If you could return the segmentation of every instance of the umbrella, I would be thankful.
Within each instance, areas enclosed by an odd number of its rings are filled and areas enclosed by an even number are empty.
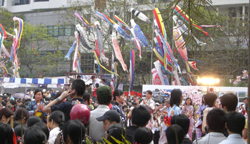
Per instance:
[[[12,95],[14,98],[26,99],[24,100],[29,99],[31,98],[30,95],[25,94],[21,93],[16,93]]]

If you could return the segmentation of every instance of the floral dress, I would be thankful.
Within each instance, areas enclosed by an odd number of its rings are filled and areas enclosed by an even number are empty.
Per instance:
[[[32,117],[33,115],[36,116],[40,117],[43,122],[47,123],[47,116],[48,114],[44,112],[41,111],[43,110],[39,110],[37,113],[34,114],[35,111],[39,106],[36,101],[36,100],[29,102],[27,108],[27,109]],[[40,102],[41,106],[43,103],[45,107],[45,105],[41,100]]]

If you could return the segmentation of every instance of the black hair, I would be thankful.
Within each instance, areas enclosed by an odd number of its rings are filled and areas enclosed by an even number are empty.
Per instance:
[[[179,114],[181,115],[174,115],[171,119],[171,125],[176,124],[180,126],[181,126],[184,131],[185,136],[188,132],[190,123],[190,122],[189,118],[185,115],[183,114]]]
[[[183,140],[185,135],[184,130],[181,128],[182,127],[176,124],[174,124],[167,128],[166,132],[166,136],[167,138],[168,144],[180,144]]]
[[[85,82],[83,80],[77,79],[73,81],[72,84],[72,88],[70,89],[74,90],[74,88],[77,94],[77,96],[81,96],[82,97],[85,91]]]
[[[113,100],[116,100],[116,96],[121,97],[119,96],[123,95],[123,91],[118,89],[116,89],[113,94]]]
[[[21,119],[25,118],[24,121],[25,119],[24,124],[30,116],[29,111],[27,109],[23,108],[18,108],[15,112],[14,116],[14,120],[16,121],[23,120]]]
[[[156,114],[157,116],[157,112],[154,112],[153,115],[153,120],[157,120],[156,119],[154,115]]]
[[[107,133],[108,135],[107,140],[113,144],[117,144],[111,137],[111,136],[119,140],[119,141],[123,141],[122,135],[126,134],[125,133],[125,132],[120,123],[116,123],[111,125],[108,127]]]
[[[127,108],[129,107],[127,105],[123,105],[122,108],[122,109]]]
[[[7,108],[2,108],[0,111],[0,118],[1,120],[4,115],[6,118],[8,118],[13,115],[14,115],[14,113],[11,109]]]
[[[230,132],[235,133],[242,135],[242,132],[244,128],[245,124],[245,118],[243,114],[242,113],[238,113],[234,111],[229,113],[228,113],[226,117],[227,128]]]
[[[49,122],[51,122],[51,120],[52,120],[59,125],[60,130],[62,130],[65,120],[65,117],[63,112],[56,110],[58,111],[55,111],[51,113],[49,118]]]
[[[85,139],[85,127],[82,122],[81,122],[78,120],[69,120],[63,127],[63,138],[65,143],[67,144],[67,139],[68,135],[69,137],[73,143],[74,144],[81,144],[84,139]]]
[[[30,127],[39,122],[43,122],[42,121],[39,117],[35,116],[32,116],[28,118],[27,121],[27,127]]]
[[[45,134],[48,139],[49,135],[49,130],[47,126],[44,122],[39,122],[35,124],[31,127],[42,130]]]
[[[192,100],[189,96],[188,98],[186,98],[185,103],[187,106],[187,104],[186,102],[189,98],[191,102],[190,105],[192,105]]]
[[[146,92],[151,95],[152,95],[152,91],[151,90],[147,90]]]
[[[79,76],[78,74],[77,77],[78,79],[80,77],[81,78],[80,74]]]
[[[0,122],[0,143],[3,144],[12,144],[13,142],[13,132],[11,127],[9,127],[11,126],[2,122]]]
[[[88,101],[89,105],[90,103],[90,94],[87,92],[85,92],[83,96],[84,101]]]
[[[6,105],[5,101],[3,101],[0,103],[4,106],[6,106]]]
[[[141,105],[137,107],[135,107],[132,111],[132,117],[131,115],[132,120],[132,124],[134,124],[138,126],[139,127],[145,126],[150,119],[151,117],[151,115],[149,109],[145,106]]]
[[[136,142],[140,144],[150,144],[153,139],[153,134],[151,130],[146,127],[140,127],[136,129],[134,133],[134,142]]]
[[[96,83],[95,86],[97,89],[99,87],[99,83]]]
[[[104,79],[101,80],[105,83],[107,81]]]
[[[10,103],[13,105],[17,104],[16,103],[16,101],[14,100],[10,100]]]
[[[213,109],[210,111],[209,112],[207,115],[207,124],[209,129],[208,129],[209,131],[218,132],[222,132],[225,127],[226,118],[226,114],[223,110],[216,108],[214,109]]]
[[[36,89],[34,93],[34,97],[33,97],[35,100],[35,96],[38,92],[42,92],[41,93],[43,97],[43,93],[42,90],[38,89]]]
[[[15,101],[18,103],[19,103],[23,102],[20,100]]]
[[[215,100],[216,102],[217,96],[217,95],[213,93],[209,93],[205,95],[204,94],[205,105],[208,105],[209,107],[213,107],[214,105]]]
[[[170,104],[171,108],[174,104],[177,106],[179,106],[181,103],[182,91],[179,89],[173,89],[171,92]]]
[[[222,109],[225,105],[227,107],[227,111],[235,111],[236,108],[238,103],[238,99],[236,95],[232,93],[228,93],[226,94],[225,94],[222,96],[220,102],[221,100]]]
[[[17,139],[17,143],[19,144],[21,142],[19,138],[18,140],[18,137],[21,137],[21,139],[27,129],[28,128],[24,125],[18,124],[20,125],[18,125],[15,127],[14,128],[15,134]]]
[[[27,129],[24,134],[24,144],[46,144],[47,140],[46,134],[40,129],[35,127],[31,127]]]

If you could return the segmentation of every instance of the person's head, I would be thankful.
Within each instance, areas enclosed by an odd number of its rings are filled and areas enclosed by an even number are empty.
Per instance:
[[[48,138],[44,132],[40,129],[36,127],[30,127],[29,129],[28,127],[24,134],[23,138],[24,142],[24,144],[46,144]]]
[[[221,102],[221,103],[223,110],[225,110],[227,112],[235,111],[238,103],[238,99],[236,95],[232,93],[227,93],[229,94],[224,94],[221,98],[220,96]]]
[[[19,122],[23,124],[26,124],[28,119],[30,116],[29,111],[27,109],[23,108],[18,108],[15,112],[14,116],[14,120]]]
[[[113,94],[113,99],[119,103],[120,104],[122,104],[124,101],[124,94],[122,90],[116,89]]]
[[[187,105],[192,105],[192,99],[190,98],[186,98],[185,103]]]
[[[149,109],[145,106],[141,105],[137,107],[135,107],[132,111],[132,117],[131,115],[132,120],[132,124],[137,126],[140,127],[146,126],[147,122],[150,120],[151,116]]]
[[[65,117],[63,112],[59,111],[55,111],[51,113],[49,117],[49,125],[50,129],[52,129],[56,127],[60,127],[58,128],[62,129],[65,121]]]
[[[81,144],[85,137],[85,126],[78,120],[71,120],[67,122],[63,127],[63,139],[65,144]]]
[[[165,106],[169,108],[170,106],[170,99],[169,98],[164,101],[165,105]]]
[[[213,109],[210,111],[209,112],[207,115],[207,126],[208,132],[222,132],[225,127],[226,118],[226,114],[223,110],[216,108],[214,109]]]
[[[48,139],[49,135],[49,130],[47,126],[44,122],[39,122],[35,124],[32,126],[32,127],[42,130],[45,134]]]
[[[95,86],[97,89],[99,87],[99,83],[96,83]]]
[[[244,102],[245,104],[248,103],[248,99],[246,98],[244,98]]]
[[[6,107],[6,103],[7,102],[3,101],[0,103],[4,106],[2,107]]]
[[[10,117],[15,114],[14,113],[14,112],[8,108],[4,108],[0,110],[0,121],[4,123],[9,123],[10,121]]]
[[[0,104],[2,102],[2,98],[4,97],[0,96]]]
[[[106,85],[106,80],[105,79],[101,79],[101,83],[105,85]]]
[[[179,89],[173,89],[171,92],[170,105],[171,107],[175,105],[178,106],[181,104],[182,100],[182,91]]]
[[[86,104],[90,105],[92,102],[92,100],[90,94],[87,92],[85,92],[83,96],[83,98]]]
[[[81,79],[81,76],[79,75],[78,74],[77,79]]]
[[[22,101],[21,100],[17,100],[16,103],[17,106],[19,107],[22,103]]]
[[[120,123],[120,116],[118,112],[114,110],[110,110],[106,112],[105,111],[104,115],[96,118],[97,121],[103,121],[103,126],[105,131],[107,131],[108,127],[113,124],[116,123]]]
[[[127,113],[128,107],[127,105],[123,105],[122,108],[122,109],[125,113],[126,111]]]
[[[174,124],[167,128],[166,132],[166,136],[167,138],[168,144],[179,144],[183,141],[185,134],[185,133],[181,126],[180,126],[176,124]]]
[[[206,93],[208,94],[204,95],[205,105],[208,105],[209,107],[213,107],[215,104],[217,97],[218,96],[214,93]]]
[[[107,130],[107,140],[113,144],[119,144],[115,142],[111,137],[111,136],[115,138],[120,141],[124,141],[123,140],[122,134],[123,135],[125,134],[124,130],[121,125],[122,124],[116,123],[111,125],[110,125]]]
[[[77,79],[73,81],[71,85],[71,91],[73,91],[73,95],[72,93],[70,96],[71,99],[75,97],[81,97],[82,98],[85,91],[85,82],[83,80]]]
[[[18,125],[14,128],[15,134],[17,138],[19,137],[23,138],[22,137],[27,129],[28,128],[24,125],[18,124],[20,125]],[[21,139],[17,139],[18,142],[17,143],[19,144],[20,140]]]
[[[42,121],[39,117],[35,116],[32,116],[28,118],[27,121],[27,127],[30,127],[39,122],[43,122]]]
[[[99,104],[104,105],[109,105],[112,98],[112,91],[110,87],[108,86],[102,86],[98,87],[96,91],[97,95],[97,100]]]
[[[151,90],[147,90],[146,93],[146,98],[149,99],[151,98],[153,93],[152,92]]]
[[[134,142],[137,142],[139,144],[150,144],[153,139],[153,134],[151,130],[146,127],[140,127],[136,129],[134,133]]]
[[[95,76],[94,75],[91,77],[92,81],[95,81]]]
[[[11,107],[15,107],[16,103],[16,101],[14,100],[10,100],[9,103]]]
[[[235,133],[235,134],[239,134],[242,135],[242,132],[244,128],[245,124],[245,118],[243,114],[235,112],[235,111],[228,113],[226,117],[226,127],[228,131],[229,135]]]
[[[153,120],[157,120],[158,118],[157,112],[153,113]]]
[[[180,126],[181,126],[184,131],[185,136],[188,132],[190,123],[190,122],[189,118],[185,115],[183,114],[179,114],[181,115],[174,115],[171,119],[171,125],[176,124]]]
[[[42,97],[43,99],[43,94],[42,90],[37,89],[36,91],[35,89],[34,96],[35,100],[37,101],[41,101]]]
[[[12,129],[10,125],[2,122],[0,122],[0,143],[3,144],[12,144],[13,142],[13,133]]]

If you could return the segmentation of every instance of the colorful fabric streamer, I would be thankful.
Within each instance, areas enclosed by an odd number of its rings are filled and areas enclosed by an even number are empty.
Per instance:
[[[64,57],[67,59],[69,59],[70,56],[72,52],[73,52],[76,45],[76,41],[75,40],[68,52],[66,56]]]
[[[109,24],[115,28],[115,30],[119,33],[120,37],[121,35],[124,39],[129,40],[131,41],[132,39],[133,41],[132,36],[128,35],[121,27],[110,19],[110,18],[103,14],[97,11],[96,10],[96,14],[95,12],[96,16],[97,16],[103,20],[109,23]]]
[[[76,40],[77,38],[76,44],[75,51],[73,59],[73,64],[72,67],[73,65],[72,69],[73,71],[77,71],[78,67],[78,57],[79,43],[80,39],[79,36],[79,32],[78,31],[74,31],[76,32],[74,33],[75,35]]]
[[[135,19],[132,19],[130,20],[132,28],[131,31],[132,29],[134,33],[136,38],[139,40],[140,44],[142,47],[147,47],[145,46],[150,47],[151,47],[148,43],[148,42],[145,36],[141,30],[139,26],[139,25],[136,24],[134,20]]]
[[[88,50],[92,50],[92,49],[87,38],[87,35],[83,28],[79,23],[78,25],[77,23],[76,28],[79,34],[79,39],[81,42],[82,46],[88,49]]]
[[[98,49],[100,53],[99,58],[101,62],[105,62],[108,66],[109,63],[109,60],[106,56],[105,58],[104,47],[103,43],[104,43],[103,39],[103,35],[101,27],[99,22],[97,22],[99,21],[95,22],[96,29],[95,38],[95,43],[96,49]]]
[[[4,44],[2,44],[1,48],[1,52],[3,52],[7,58],[10,58],[10,54],[8,50],[5,48]]]
[[[124,71],[128,71],[127,68],[127,66],[124,61],[121,53],[118,41],[116,36],[116,32],[113,31],[112,34],[112,42],[113,48],[115,55],[116,59],[118,59],[120,63],[121,64]]]
[[[163,37],[164,39],[165,37],[165,41],[167,41],[167,37],[165,28],[162,17],[158,8],[155,8],[153,11],[153,13],[155,17],[155,19],[159,28],[160,31]]]
[[[130,70],[129,75],[130,85],[130,89],[129,90],[131,91],[133,86],[134,78],[134,72],[135,68],[134,70],[135,61],[135,57],[134,50],[130,51]]]
[[[193,37],[198,45],[201,46],[205,45],[207,43],[204,43],[197,38],[192,34],[191,30],[188,30],[188,28],[185,24],[184,22],[183,24],[183,21],[178,19],[178,17],[174,15],[173,17],[174,23],[175,21],[176,26],[180,31],[183,35],[184,32],[184,34],[193,36]]]
[[[130,28],[125,22],[116,15],[113,17],[121,24],[126,27],[127,30],[131,29]]]
[[[0,64],[3,69],[4,69],[5,75],[6,77],[8,73],[8,72],[7,68],[1,61]]]
[[[159,75],[156,69],[154,68],[151,70],[152,74],[152,84],[155,85],[162,85]]]
[[[141,20],[148,23],[151,23],[150,19],[144,14],[141,12],[133,8],[131,8],[130,11],[137,17]]]
[[[207,32],[203,30],[201,26],[195,24],[192,19],[190,19],[188,15],[186,15],[184,11],[177,5],[176,5],[174,9],[175,12],[184,20],[189,23],[190,23],[190,20],[192,22],[192,26],[193,26],[198,30],[202,32],[203,34],[207,36],[211,39],[212,43],[215,42],[213,40]]]
[[[94,51],[95,56],[98,63],[103,69],[112,74],[114,74],[118,76],[120,76],[118,74],[109,70],[102,65],[101,64],[97,55],[96,51]]]
[[[136,38],[136,36],[134,32],[134,28],[130,28],[132,29],[130,30],[134,38],[134,41],[136,46],[139,51],[139,57],[142,58],[141,53],[141,46],[138,38]]]
[[[79,14],[77,12],[73,13],[81,20],[86,27],[90,27],[92,24],[94,27],[94,24],[90,23]]]
[[[16,44],[15,48],[19,49],[20,45],[20,43],[23,31],[23,24],[24,24],[22,19],[17,17],[13,17],[14,22],[15,21],[18,21],[19,23],[19,27],[18,36],[16,38]]]
[[[167,76],[164,70],[162,70],[161,63],[160,64],[159,60],[158,60],[154,62],[155,67],[157,71],[159,77],[161,81],[161,84],[164,85],[169,85],[168,77]]]

